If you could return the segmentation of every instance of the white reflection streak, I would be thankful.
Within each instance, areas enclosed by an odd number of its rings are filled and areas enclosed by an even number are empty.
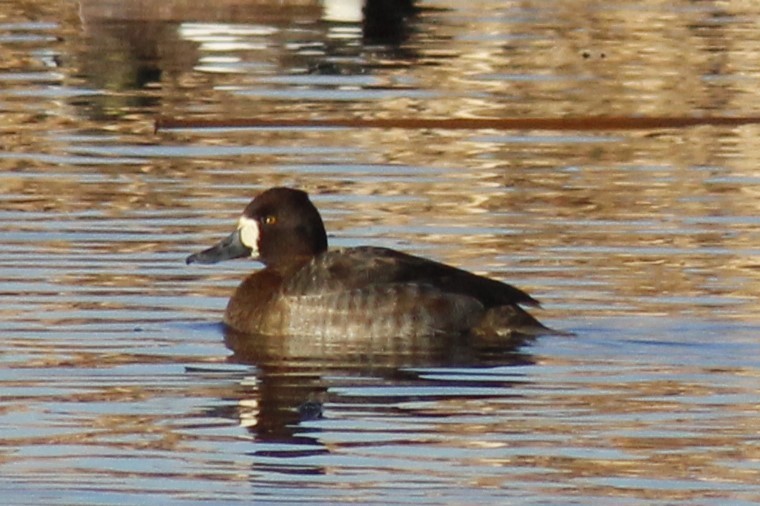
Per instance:
[[[198,43],[202,51],[214,52],[241,50],[261,50],[269,47],[263,42],[255,42],[249,38],[268,36],[277,32],[277,28],[261,25],[242,25],[220,24],[188,23],[183,23],[178,29],[180,36],[184,39]]]
[[[239,425],[244,428],[257,427],[260,410],[258,399],[254,397],[249,398],[242,398],[238,401],[239,411]],[[255,376],[248,376],[241,381],[241,386],[252,388],[256,388],[259,382],[258,378]]]
[[[327,21],[351,23],[357,23],[362,21],[364,2],[363,0],[324,0],[323,19]]]

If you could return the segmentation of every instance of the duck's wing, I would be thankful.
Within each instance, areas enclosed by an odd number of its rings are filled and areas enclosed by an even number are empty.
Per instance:
[[[285,294],[317,294],[370,288],[390,284],[411,284],[432,287],[445,294],[465,295],[475,299],[487,308],[497,306],[519,304],[537,306],[539,302],[523,291],[508,284],[478,275],[441,263],[386,248],[370,247],[356,247],[328,251],[311,260],[292,275],[283,290]]]
[[[270,316],[276,313],[277,322],[283,334],[298,335],[313,335],[325,337],[355,336],[374,337],[392,336],[399,337],[449,335],[464,335],[482,320],[485,311],[481,303],[475,299],[464,295],[444,293],[434,287],[408,283],[386,283],[357,288],[310,294],[288,294],[279,298],[273,306]]]

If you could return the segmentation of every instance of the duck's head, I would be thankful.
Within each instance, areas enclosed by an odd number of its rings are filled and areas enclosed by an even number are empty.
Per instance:
[[[187,257],[186,262],[209,264],[241,257],[250,257],[267,265],[275,265],[292,261],[299,258],[315,256],[327,250],[327,239],[324,225],[318,211],[304,191],[283,187],[277,187],[266,190],[249,203],[238,221],[237,229],[231,234],[213,247]]]

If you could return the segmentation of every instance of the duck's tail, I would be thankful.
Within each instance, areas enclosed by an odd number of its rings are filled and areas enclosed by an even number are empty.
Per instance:
[[[479,324],[471,331],[475,336],[488,337],[511,338],[513,337],[532,338],[544,335],[573,336],[572,332],[558,330],[545,326],[529,313],[517,305],[507,305],[488,309]]]

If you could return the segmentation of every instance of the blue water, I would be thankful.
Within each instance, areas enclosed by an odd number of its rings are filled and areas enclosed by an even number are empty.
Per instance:
[[[299,502],[381,504],[753,504],[760,501],[757,406],[760,402],[760,344],[756,125],[649,130],[584,131],[331,128],[237,128],[223,125],[229,119],[545,118],[594,115],[637,116],[757,115],[755,6],[742,4],[590,5],[586,2],[539,3],[482,2],[476,10],[463,3],[430,0],[397,38],[369,40],[358,23],[328,23],[320,6],[223,2],[148,6],[135,2],[5,2],[0,26],[0,128],[4,141],[0,154],[0,333],[0,489],[7,504],[234,504]],[[543,301],[537,317],[576,336],[549,336],[516,350],[463,343],[282,339],[249,342],[235,354],[219,321],[232,288],[258,264],[242,261],[210,267],[186,266],[184,258],[227,234],[250,197],[275,184],[308,189],[325,220],[331,245],[379,244],[423,255],[516,284]],[[153,132],[158,116],[223,123]]]

